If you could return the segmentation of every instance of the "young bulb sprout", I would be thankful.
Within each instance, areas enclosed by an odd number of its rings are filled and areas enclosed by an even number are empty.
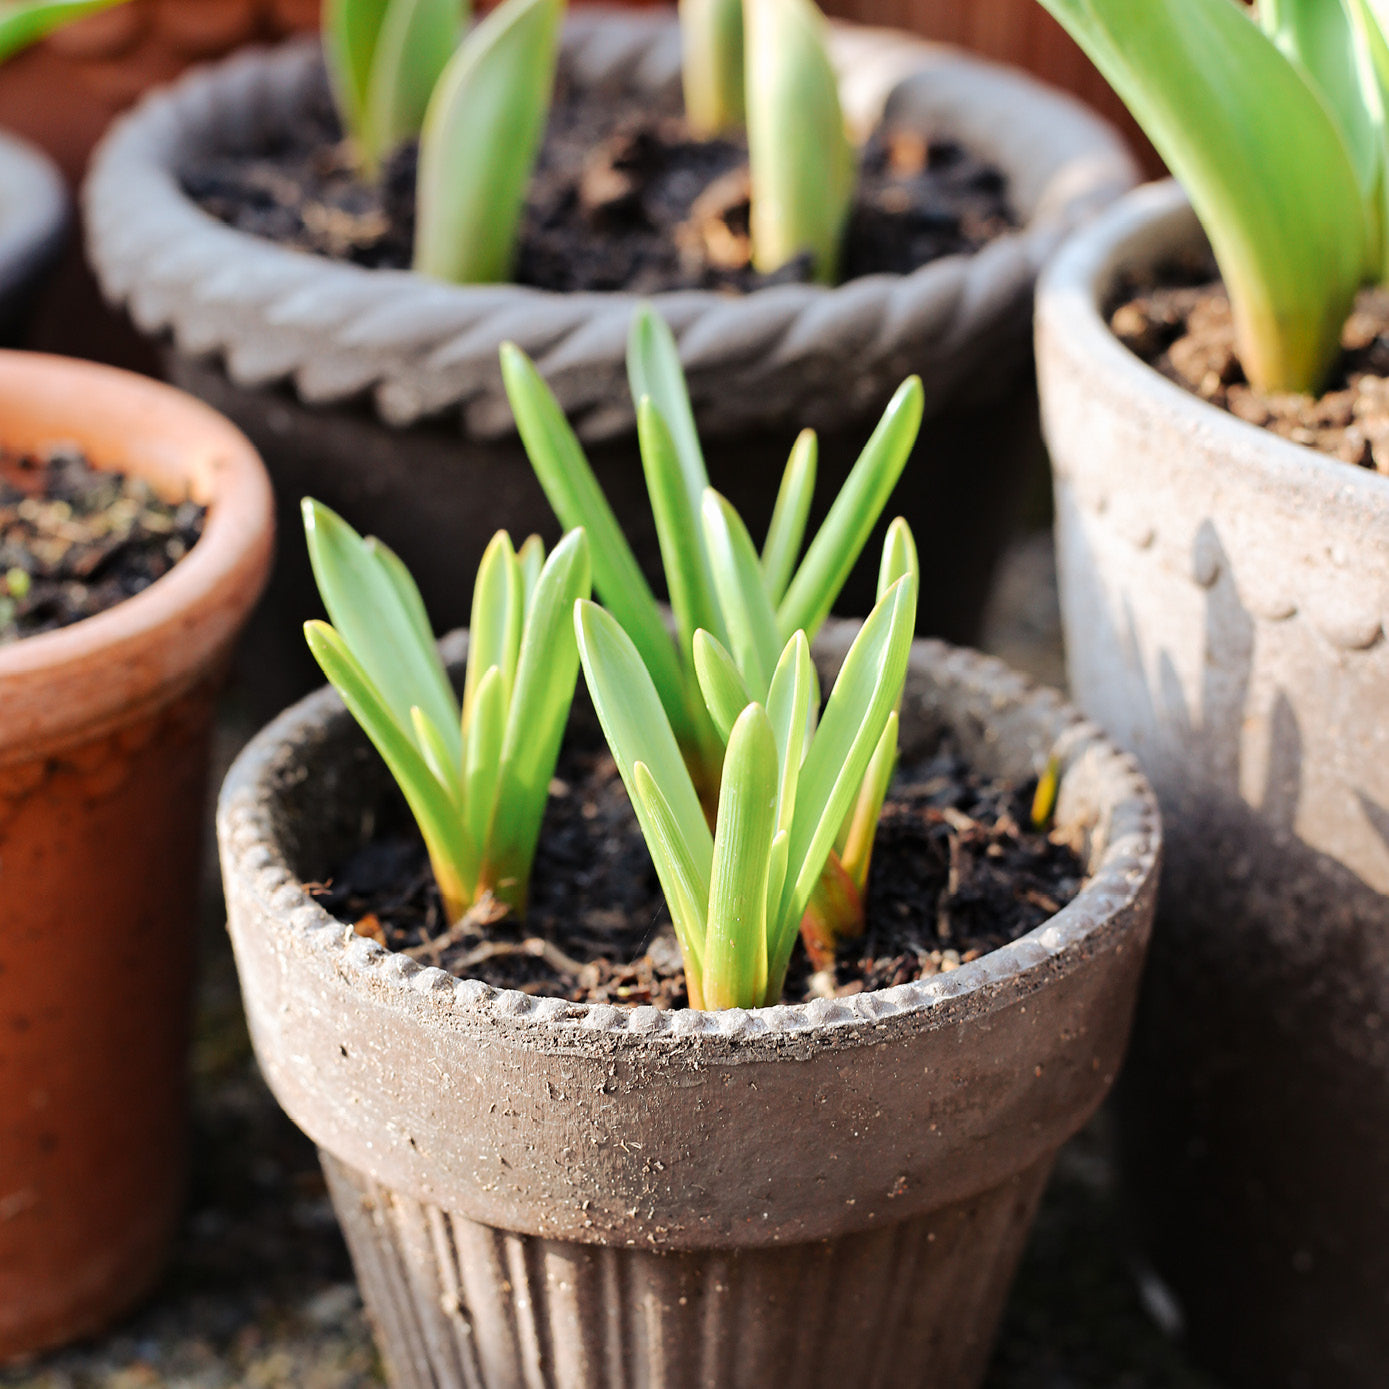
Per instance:
[[[1229,0],[1040,0],[1094,60],[1183,185],[1210,241],[1229,295],[1242,363],[1252,385],[1269,392],[1316,393],[1324,387],[1339,355],[1341,334],[1358,288],[1389,273],[1389,0],[1260,0],[1256,14]]]
[[[804,546],[818,451],[813,431],[803,431],[791,452],[765,541],[759,554],[738,512],[711,487],[675,342],[663,320],[645,307],[635,317],[629,341],[628,370],[638,415],[638,437],[673,616],[672,632],[559,405],[530,360],[511,344],[502,349],[503,378],[529,459],[563,527],[582,527],[591,539],[595,594],[636,650],[700,804],[711,819],[720,807],[729,738],[738,714],[750,703],[767,705],[789,644],[800,634],[808,647],[831,611],[911,454],[923,416],[921,382],[912,377],[899,388],[812,541]],[[869,850],[896,753],[896,718],[879,730],[844,819],[834,826],[820,870],[826,881],[803,904],[803,934],[816,965],[829,961],[840,939],[861,932]],[[916,553],[904,521],[889,527],[880,574],[880,601],[903,577],[917,583]]]

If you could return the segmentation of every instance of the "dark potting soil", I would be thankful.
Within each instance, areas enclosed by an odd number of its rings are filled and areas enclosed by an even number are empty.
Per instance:
[[[552,788],[534,870],[530,908],[524,926],[505,914],[487,913],[450,931],[419,835],[399,826],[357,849],[315,893],[328,911],[389,948],[492,985],[575,1001],[682,1008],[688,1004],[681,958],[655,873],[615,765],[606,750],[566,748]],[[1075,848],[1059,834],[1031,829],[1030,810],[1035,784],[1016,786],[981,778],[946,744],[930,758],[899,769],[882,816],[870,870],[865,934],[841,948],[831,979],[814,975],[798,943],[788,978],[786,1001],[878,989],[951,970],[1028,933],[1072,899],[1082,886],[1085,870]]]
[[[44,457],[0,453],[0,645],[69,625],[113,607],[147,588],[186,555],[202,533],[206,509],[191,501],[166,503],[141,479],[95,468],[78,454],[59,450]]]
[[[1362,291],[1342,334],[1342,355],[1328,389],[1320,396],[1260,393],[1248,383],[1237,352],[1228,296],[1209,257],[1195,256],[1163,265],[1151,282],[1126,285],[1109,315],[1116,336],[1138,356],[1191,393],[1280,436],[1353,464],[1389,474],[1389,292],[1379,289]]]
[[[741,140],[692,140],[677,105],[653,110],[650,98],[631,95],[582,100],[561,78],[524,212],[515,277],[518,283],[559,291],[627,290],[640,293],[699,287],[739,291],[808,278],[808,261],[794,263],[768,277],[749,266],[747,152]],[[401,147],[376,185],[362,181],[351,159],[325,85],[304,118],[263,150],[202,161],[182,174],[185,191],[209,213],[243,231],[317,254],[376,268],[409,268],[414,231],[415,147]],[[876,273],[907,273],[943,255],[972,252],[1014,226],[1003,175],[951,139],[927,140],[906,129],[881,127],[868,142],[845,248],[844,278]]]

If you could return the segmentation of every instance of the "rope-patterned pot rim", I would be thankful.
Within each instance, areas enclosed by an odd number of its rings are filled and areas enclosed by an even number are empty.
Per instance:
[[[994,728],[1006,721],[1057,757],[1063,783],[1070,770],[1086,762],[1091,811],[1104,825],[1104,840],[1081,891],[1054,916],[1014,942],[936,976],[858,995],[749,1010],[626,1008],[541,997],[454,976],[356,934],[319,904],[290,865],[281,833],[285,787],[311,774],[312,760],[350,728],[350,717],[331,687],[308,696],[261,731],[237,758],[222,787],[218,808],[218,841],[233,914],[282,932],[306,969],[339,979],[410,1018],[421,1008],[454,1026],[517,1028],[536,1045],[604,1046],[606,1039],[691,1041],[775,1047],[789,1040],[875,1043],[893,1026],[944,1026],[991,1010],[1083,965],[1118,935],[1121,949],[1130,933],[1145,934],[1157,883],[1162,831],[1155,796],[1137,763],[1055,691],[1035,684],[995,658],[926,638],[913,643],[903,710],[904,729],[925,718],[956,726],[967,717]],[[858,625],[834,620],[816,643],[817,661],[833,667],[844,658]],[[441,643],[446,660],[457,666],[466,654],[466,632],[457,632]]]
[[[55,165],[38,148],[0,131],[0,308],[57,254],[68,223],[69,203],[63,180]]]
[[[151,95],[112,129],[97,152],[84,194],[90,256],[105,293],[151,335],[170,334],[181,353],[221,359],[233,383],[250,388],[289,383],[304,403],[326,405],[368,399],[383,421],[400,427],[454,413],[472,438],[501,438],[515,429],[500,381],[496,349],[509,338],[531,353],[585,439],[605,438],[632,428],[623,356],[635,296],[624,293],[557,293],[517,286],[454,286],[403,271],[369,270],[305,254],[232,229],[201,210],[182,191],[178,174],[203,152],[251,142],[294,115],[318,69],[316,45],[300,40],[267,52],[245,53]],[[712,432],[787,425],[841,426],[879,407],[904,376],[915,370],[925,377],[931,407],[969,395],[983,400],[1017,384],[999,363],[1024,359],[1036,274],[1064,235],[1136,182],[1136,169],[1118,133],[1082,104],[1017,72],[899,32],[837,24],[831,41],[850,123],[865,133],[888,108],[898,122],[956,137],[1006,174],[1021,226],[971,256],[945,256],[905,276],[869,275],[834,288],[785,284],[734,297],[706,290],[660,294],[651,299],[676,332],[702,425]],[[567,20],[563,62],[580,85],[667,89],[679,81],[679,29],[670,14],[585,9]]]

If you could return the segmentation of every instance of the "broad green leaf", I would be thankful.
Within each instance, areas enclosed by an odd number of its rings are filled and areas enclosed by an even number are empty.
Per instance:
[[[471,899],[478,866],[474,846],[470,844],[452,799],[431,772],[425,760],[341,635],[325,622],[306,622],[305,634],[310,650],[354,717],[379,752],[404,795],[424,839],[438,884],[452,921],[463,915]]]
[[[1230,296],[1244,370],[1254,386],[1266,391],[1317,392],[1340,354],[1340,335],[1367,262],[1367,220],[1354,164],[1331,112],[1306,79],[1240,6],[1223,0],[1041,0],[1099,67],[1182,183],[1210,239]]]
[[[707,631],[702,629],[695,633],[692,647],[696,674],[704,702],[725,745],[733,727],[745,708],[754,701],[736,663],[723,645]]]
[[[921,425],[924,397],[920,378],[911,376],[899,386],[821,526],[777,611],[778,623],[784,637],[801,628],[812,641],[836,600],[911,455]]]
[[[508,279],[526,190],[547,119],[565,0],[504,0],[469,33],[446,67],[429,102],[420,138],[414,270],[427,276],[458,283],[492,283]]]
[[[500,782],[502,750],[507,716],[506,695],[502,673],[495,665],[485,670],[478,681],[470,724],[465,734],[463,775],[465,824],[468,837],[476,845],[487,846]],[[484,868],[495,868],[484,853]],[[480,885],[495,887],[495,882]]]
[[[732,729],[725,758],[714,841],[704,953],[703,982],[705,1005],[712,1009],[761,1006],[767,986],[767,894],[772,842],[776,834],[778,774],[775,739],[764,707],[753,703],[743,712]]]
[[[713,838],[701,817],[702,834],[690,843],[645,762],[637,761],[633,769],[633,802],[668,904],[685,961],[687,976],[699,984],[702,999],[704,942],[713,851]]]
[[[791,452],[782,479],[762,553],[762,566],[766,591],[773,604],[780,603],[793,574],[802,546],[814,490],[817,466],[818,442],[814,430],[806,429],[799,435]]]
[[[737,130],[743,124],[745,105],[743,0],[678,0],[682,53],[682,75],[686,118],[691,132],[698,138],[706,139]]]
[[[723,615],[729,649],[750,691],[758,700],[765,698],[782,644],[777,625],[777,617],[764,588],[760,563],[746,527],[730,503],[711,488],[706,490],[700,514],[701,526],[710,559],[714,586]]]
[[[401,604],[407,616],[416,641],[423,645],[434,647],[436,639],[423,599],[413,578],[404,563],[395,552],[377,537],[369,536],[364,541],[365,548],[376,557],[378,563],[395,588]]]
[[[663,419],[649,396],[642,396],[638,408],[639,446],[669,593],[682,651],[688,651],[698,628],[720,636],[725,630],[698,526],[698,513],[684,484],[673,439]]]
[[[509,536],[505,531],[497,531],[491,539],[480,562],[473,591],[462,715],[462,726],[465,736],[471,725],[479,684],[486,672],[493,668],[498,669],[505,702],[509,697],[520,646],[523,623],[523,580],[519,564]]]
[[[835,847],[845,871],[862,896],[866,888],[873,844],[887,791],[896,767],[898,746],[899,716],[895,709],[889,715],[881,737],[870,761],[858,794]]]
[[[691,510],[697,512],[709,480],[676,341],[668,323],[647,304],[641,304],[634,314],[628,336],[627,369],[632,399],[637,402],[648,396],[669,430],[677,451]]]
[[[360,133],[367,103],[367,92],[379,34],[390,0],[323,0],[321,19],[323,44],[330,83],[345,129],[355,137]]]
[[[309,553],[317,585],[334,627],[379,692],[402,733],[411,728],[410,708],[417,703],[457,748],[456,735],[451,731],[457,720],[457,703],[432,638],[424,640],[417,612],[399,583],[397,559],[369,546],[355,530],[328,508],[306,497],[302,507]]]
[[[844,662],[803,765],[791,830],[788,878],[783,894],[774,959],[788,951],[809,897],[857,792],[893,707],[901,695],[913,634],[916,603],[916,581],[909,577],[898,581],[865,621]]]
[[[781,771],[778,823],[779,828],[789,830],[795,805],[801,768],[807,742],[818,704],[818,682],[808,642],[803,631],[796,631],[786,645],[773,677],[767,701],[767,709],[776,740]]]
[[[856,155],[846,132],[835,74],[827,53],[825,20],[810,0],[745,0],[747,124],[751,186],[751,233],[753,264],[760,272],[772,273],[804,253],[810,253],[815,280],[825,283],[836,281],[842,240],[850,209],[856,174]]]
[[[685,841],[693,846],[699,842],[700,826],[709,833],[700,802],[656,688],[634,643],[613,615],[591,602],[582,601],[575,606],[574,619],[580,656],[592,700],[608,743],[628,791],[632,796],[635,762],[644,762],[665,796]]]
[[[123,0],[10,0],[0,6],[0,62],[62,26],[118,3]]]
[[[454,805],[456,814],[463,812],[461,769],[453,758],[453,751],[443,733],[419,706],[411,707],[411,726],[416,744],[431,772]]]
[[[528,881],[552,777],[569,714],[578,673],[578,654],[572,617],[575,602],[590,593],[589,551],[583,531],[570,531],[555,548],[536,581],[527,616],[508,713],[502,752],[501,790],[493,822],[490,851],[494,860],[522,881]],[[520,554],[523,572],[534,550],[527,541]]]
[[[686,702],[683,675],[677,653],[650,588],[601,489],[578,440],[553,395],[529,358],[513,344],[505,343],[500,351],[504,384],[528,457],[554,512],[565,530],[583,528],[588,536],[595,592],[639,647],[671,724],[684,745],[694,745],[694,732]]]
[[[420,133],[429,99],[465,29],[470,7],[466,0],[389,0],[378,31],[366,88],[358,144],[367,167],[374,170],[400,144]]]

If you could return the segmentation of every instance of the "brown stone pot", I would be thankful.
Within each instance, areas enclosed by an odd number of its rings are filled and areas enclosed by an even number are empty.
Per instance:
[[[0,444],[14,451],[72,442],[98,465],[137,473],[171,496],[191,495],[210,507],[204,533],[187,558],[143,593],[74,626],[0,647],[0,1190],[0,1362],[97,1330],[144,1295],[160,1270],[181,1208],[185,1163],[184,1079],[200,840],[213,696],[234,639],[264,581],[271,554],[271,496],[264,470],[246,439],[207,407],[165,386],[115,370],[55,358],[0,352]]]
[[[1381,1389],[1389,1380],[1389,892],[1389,645],[1389,479],[1284,441],[1191,396],[1131,355],[1111,334],[1102,311],[1119,283],[1203,243],[1182,193],[1168,183],[1134,194],[1062,252],[1039,292],[1038,355],[1046,431],[1054,464],[1061,589],[1071,683],[1080,705],[1140,757],[1162,800],[1169,843],[1162,901],[1122,1104],[1126,1175],[1150,1258],[1176,1295],[1195,1351],[1230,1383],[1252,1389]]]
[[[497,348],[510,337],[534,357],[594,458],[623,526],[642,555],[657,553],[626,380],[624,347],[637,296],[625,293],[557,294],[514,285],[453,286],[401,271],[371,270],[303,254],[214,222],[183,193],[177,172],[210,153],[251,144],[301,112],[322,91],[321,57],[311,44],[288,44],[273,53],[239,57],[153,96],[118,124],[99,150],[84,195],[91,255],[107,293],[170,349],[170,374],[242,425],[268,461],[289,526],[301,494],[317,495],[359,528],[392,535],[441,627],[468,621],[470,576],[492,531],[558,533],[518,441],[501,383]],[[835,287],[787,284],[736,297],[703,290],[653,296],[678,338],[715,485],[734,497],[757,535],[769,519],[783,465],[797,431],[807,424],[822,432],[822,496],[849,467],[895,387],[912,370],[922,374],[928,396],[922,438],[895,503],[923,539],[922,630],[959,639],[972,635],[1027,472],[1041,460],[1030,360],[1031,300],[1037,270],[1069,229],[1132,184],[1135,172],[1118,136],[1096,117],[1024,76],[895,32],[837,25],[830,40],[851,124],[864,136],[888,109],[909,129],[956,136],[1005,172],[1021,225],[972,256],[947,256],[905,275],[868,276]],[[568,16],[562,60],[571,79],[596,97],[622,89],[665,99],[679,87],[679,30],[671,13],[594,9]],[[298,626],[317,609],[300,545],[285,546],[247,668],[267,712],[317,684]],[[866,611],[860,594],[844,611]]]
[[[331,919],[307,892],[359,838],[363,817],[389,794],[382,765],[329,690],[284,713],[243,752],[222,790],[218,827],[233,942],[256,1055],[275,1096],[318,1145],[392,1380],[401,1389],[591,1389],[764,1389],[768,1386],[971,1389],[983,1375],[998,1314],[1056,1151],[1101,1102],[1123,1054],[1155,894],[1159,836],[1153,798],[1134,764],[1060,700],[985,658],[929,641],[916,644],[901,722],[907,756],[950,729],[984,771],[1022,778],[1054,747],[1064,766],[1058,818],[1082,836],[1092,877],[1071,905],[1018,942],[940,977],[838,1001],[721,1012],[577,1005],[489,988],[386,951]],[[824,669],[841,660],[849,635],[836,624],[818,651]],[[465,646],[456,638],[445,645],[457,671]]]

